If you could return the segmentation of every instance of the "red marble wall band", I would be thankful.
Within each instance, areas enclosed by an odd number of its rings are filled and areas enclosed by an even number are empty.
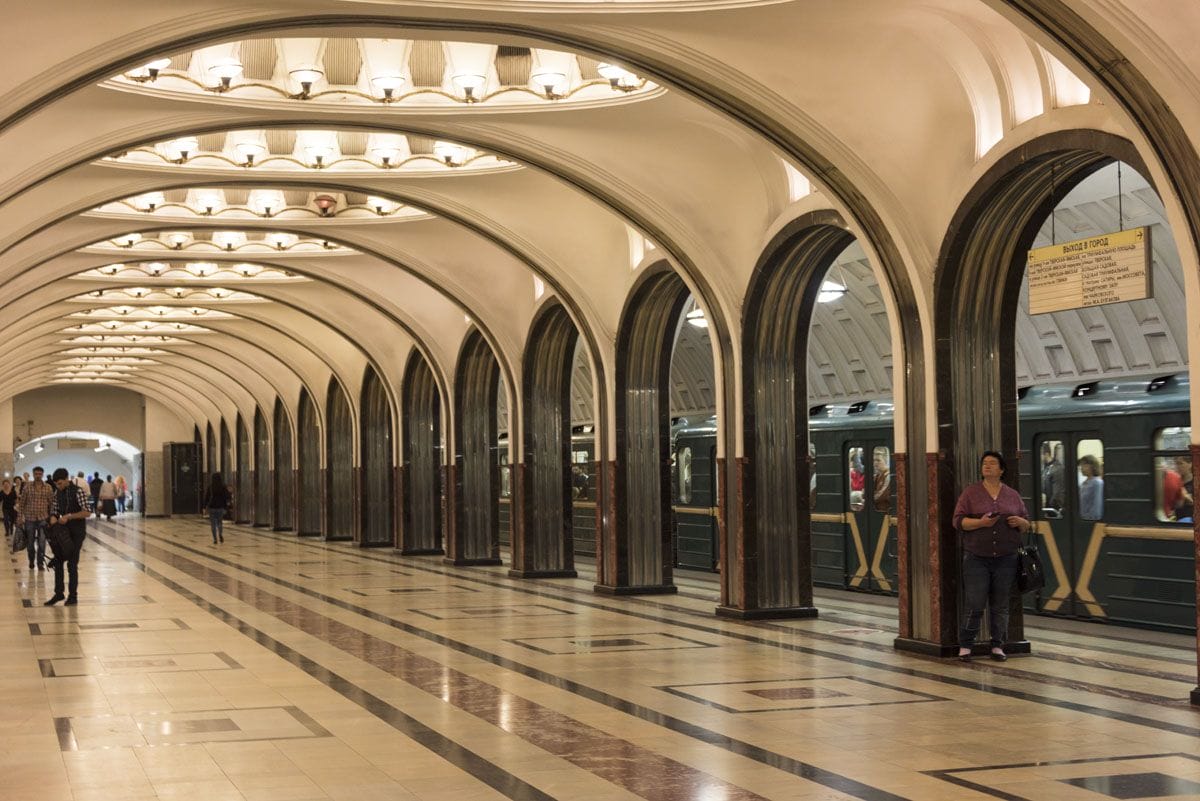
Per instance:
[[[530,500],[526,498],[525,487],[526,464],[522,461],[510,465],[510,522],[511,564],[514,569],[522,571],[533,571],[535,563],[534,549],[529,547],[526,528],[524,524],[525,519],[526,505]]]
[[[907,454],[900,452],[893,453],[896,499],[895,523],[897,535],[898,587],[898,636],[902,638],[911,638],[910,584],[912,579],[909,561],[909,528],[907,496],[908,482]]]
[[[322,467],[318,469],[319,477],[320,513],[320,525],[319,534],[322,539],[328,538],[329,534],[328,514],[329,510],[328,471],[328,467]]]
[[[353,497],[354,511],[350,513],[350,541],[357,543],[362,543],[362,489],[365,485],[366,475],[366,468],[360,465],[354,468],[354,487],[352,491]]]
[[[729,506],[725,486],[726,471],[728,462],[725,457],[717,457],[715,467],[716,500],[717,510],[716,516],[718,535],[718,569],[720,573],[720,595],[719,602],[721,606],[728,606],[730,595],[729,584],[735,575],[740,575],[741,566],[734,560],[729,559],[727,514],[739,514],[736,504],[732,510]]]
[[[408,546],[409,534],[407,522],[407,498],[406,493],[408,464],[402,464],[395,467],[396,474],[394,496],[396,500],[396,513],[395,517],[396,537],[396,547],[403,550]]]
[[[302,498],[301,474],[299,468],[293,468],[292,473],[293,499],[292,497],[292,516],[293,526],[292,530],[298,535],[301,533],[302,523],[301,510]]]
[[[443,466],[443,518],[446,522],[446,560],[452,562],[462,558],[462,548],[458,534],[458,520],[460,512],[458,474],[456,463]]]
[[[404,540],[403,534],[404,526],[404,496],[402,474],[402,468],[398,465],[393,464],[391,477],[393,490],[392,494],[393,502],[393,538],[392,547],[398,549],[402,548]]]
[[[611,586],[615,584],[617,573],[617,538],[618,516],[616,494],[616,486],[617,464],[615,460],[598,462],[598,472],[600,483],[597,493],[596,515],[597,585]]]
[[[928,510],[930,569],[930,602],[931,642],[940,646],[953,646],[957,640],[957,604],[959,572],[957,561],[957,544],[952,527],[953,499],[953,468],[945,451],[926,454],[929,481],[928,488]]]

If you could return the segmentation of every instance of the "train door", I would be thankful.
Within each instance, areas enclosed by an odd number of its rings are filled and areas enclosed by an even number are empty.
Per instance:
[[[1026,603],[1041,613],[1082,617],[1092,617],[1097,610],[1094,604],[1072,592],[1082,572],[1093,573],[1099,554],[1099,539],[1093,535],[1104,518],[1103,464],[1104,460],[1103,442],[1096,433],[1040,433],[1034,440],[1037,462],[1033,479],[1036,490],[1031,494],[1036,538],[1046,570],[1046,586],[1038,595],[1027,596]]]
[[[849,588],[877,592],[893,593],[897,591],[897,556],[894,526],[895,483],[893,479],[891,447],[882,439],[851,440],[845,448],[846,458],[847,493],[845,501],[847,583]]]
[[[675,524],[674,549],[676,566],[711,571],[717,570],[718,552],[717,544],[715,482],[715,449],[711,436],[704,438],[679,438],[676,444],[672,470]]]

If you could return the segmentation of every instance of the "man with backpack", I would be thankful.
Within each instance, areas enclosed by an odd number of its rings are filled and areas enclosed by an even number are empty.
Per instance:
[[[55,555],[51,562],[55,575],[55,594],[44,603],[47,607],[66,599],[66,606],[77,604],[78,566],[81,549],[86,536],[86,521],[91,513],[88,494],[70,480],[69,472],[64,468],[58,468],[52,476],[55,490],[49,504],[49,522],[52,528],[50,540]],[[64,564],[69,572],[69,584],[64,588]]]

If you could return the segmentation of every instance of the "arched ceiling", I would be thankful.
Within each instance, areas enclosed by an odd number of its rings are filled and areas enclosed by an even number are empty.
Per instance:
[[[831,207],[880,241],[843,253],[827,277],[847,290],[816,310],[808,368],[815,402],[890,393],[897,298],[919,314],[944,228],[982,161],[1029,126],[1122,127],[1124,120],[1090,76],[1077,74],[995,3],[982,0],[823,0],[755,2],[452,3],[265,0],[249,8],[229,0],[179,5],[113,1],[83,7],[65,28],[49,5],[21,4],[6,26],[22,38],[0,50],[0,152],[19,156],[0,160],[0,280],[6,288],[0,321],[7,395],[50,383],[115,383],[157,397],[197,423],[270,408],[276,395],[293,411],[302,387],[322,406],[332,376],[356,399],[365,366],[375,364],[395,400],[405,362],[414,347],[427,356],[445,388],[465,333],[476,325],[499,354],[507,381],[517,377],[530,321],[547,294],[559,297],[583,332],[573,419],[587,419],[616,359],[614,337],[626,299],[645,265],[661,258],[680,271],[722,341],[736,338],[745,288],[766,241],[791,215]],[[1179,291],[1135,306],[1020,322],[1021,382],[1186,364]],[[711,409],[722,395],[707,329],[681,324],[672,402],[681,413]],[[1098,186],[1058,214],[1059,227],[1101,226],[1107,196]],[[1125,182],[1127,219],[1167,219],[1144,183]],[[1180,284],[1177,257],[1162,244],[1155,276],[1159,288]],[[907,286],[880,287],[885,261],[904,256]]]

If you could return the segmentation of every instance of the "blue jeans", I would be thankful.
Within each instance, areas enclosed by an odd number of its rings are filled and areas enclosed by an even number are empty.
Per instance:
[[[219,537],[223,539],[223,521],[225,514],[225,509],[221,508],[208,508],[208,513],[214,542],[217,542]]]
[[[42,564],[45,556],[47,520],[41,521],[25,521],[24,527],[28,540],[27,549],[30,567]]]
[[[1015,554],[993,557],[981,557],[968,552],[964,554],[962,573],[965,618],[960,633],[959,643],[961,648],[969,648],[974,644],[980,628],[985,604],[989,613],[989,630],[992,647],[1000,647],[1004,643],[1008,628],[1010,596],[1019,566],[1019,557]]]

